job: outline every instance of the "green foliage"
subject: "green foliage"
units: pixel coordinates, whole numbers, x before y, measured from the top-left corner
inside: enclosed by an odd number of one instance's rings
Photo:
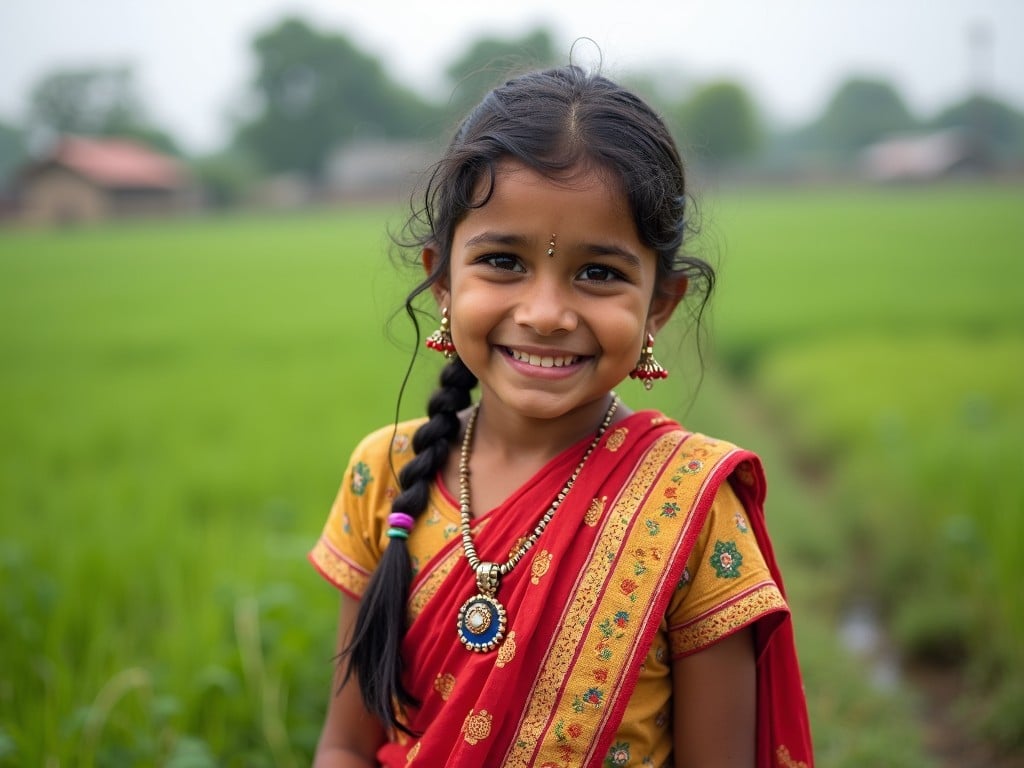
[[[544,28],[538,28],[517,38],[485,36],[478,39],[448,66],[445,73],[454,90],[447,109],[455,120],[462,119],[482,98],[486,92],[516,74],[526,71],[553,65],[560,58],[556,54],[552,34]]]
[[[918,124],[907,108],[902,98],[893,86],[881,80],[851,78],[841,85],[830,100],[820,118],[808,128],[806,138],[812,143],[825,149],[847,156],[890,134],[915,128]]]
[[[681,108],[677,119],[679,136],[697,161],[715,167],[733,165],[739,160],[750,156],[757,148],[761,140],[761,132],[756,107],[744,88],[736,82],[717,82],[703,86]]]
[[[348,38],[340,34],[321,31],[296,18],[288,18],[258,36],[252,43],[258,69],[252,88],[258,102],[258,114],[238,131],[237,145],[250,150],[270,172],[294,172],[317,178],[331,150],[362,136],[396,138],[423,135],[433,137],[438,132],[433,109],[409,91],[395,83],[384,70],[379,60],[358,49]]]
[[[12,176],[16,170],[27,158],[27,150],[24,132],[17,127],[0,121],[0,192],[11,182]]]
[[[153,125],[147,114],[143,101],[138,92],[133,68],[129,66],[112,66],[62,70],[51,72],[38,81],[31,91],[28,118],[29,131],[45,139],[50,139],[65,133],[95,136],[115,136],[137,139],[163,151],[177,153],[177,146],[169,134]]]
[[[243,203],[259,179],[259,169],[256,160],[239,149],[229,149],[219,153],[196,159],[191,164],[203,191],[205,204],[215,209],[231,208]]]
[[[930,122],[935,129],[961,129],[975,142],[979,143],[998,158],[1024,158],[1024,114],[989,96],[983,95],[974,95],[945,109]]]

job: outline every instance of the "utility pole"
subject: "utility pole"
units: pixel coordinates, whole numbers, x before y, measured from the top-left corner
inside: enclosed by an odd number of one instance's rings
[[[969,96],[968,135],[967,140],[977,158],[983,163],[987,163],[991,157],[989,116],[986,107],[986,96],[989,90],[993,57],[994,37],[990,24],[983,20],[978,20],[970,24],[967,33],[968,40]]]

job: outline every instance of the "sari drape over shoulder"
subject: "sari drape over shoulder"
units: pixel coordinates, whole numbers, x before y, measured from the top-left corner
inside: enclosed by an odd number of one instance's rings
[[[711,622],[694,621],[694,626],[719,638],[753,623],[756,646],[758,685],[758,766],[812,766],[811,744],[791,625],[779,573],[763,523],[764,477],[757,457],[730,444],[685,431],[661,414],[649,411],[634,414],[610,428],[540,539],[512,572],[502,578],[497,597],[509,612],[506,638],[497,650],[485,654],[468,651],[456,638],[458,608],[478,590],[456,534],[418,569],[410,596],[411,624],[404,642],[408,687],[421,702],[403,716],[418,739],[397,734],[380,749],[378,759],[385,766],[574,766],[627,765],[628,749],[620,756],[613,744],[657,631],[664,631],[670,600],[689,575],[686,567],[715,497],[726,482],[740,499],[773,581],[742,591]],[[559,455],[496,509],[474,521],[473,539],[482,561],[501,562],[546,509],[587,447],[586,440]],[[309,556],[332,582],[358,597],[369,571],[358,561],[384,545],[382,521],[352,536],[366,545],[367,553],[348,553],[326,533]],[[725,547],[711,555],[727,577],[735,550]]]

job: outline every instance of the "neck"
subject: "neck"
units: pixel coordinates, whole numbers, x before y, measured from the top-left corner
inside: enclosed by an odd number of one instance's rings
[[[512,412],[498,404],[484,392],[475,428],[474,443],[477,448],[510,463],[530,462],[545,462],[581,440],[592,438],[598,429],[612,401],[611,394],[556,418],[531,418]],[[620,405],[615,420],[622,418],[629,413]]]

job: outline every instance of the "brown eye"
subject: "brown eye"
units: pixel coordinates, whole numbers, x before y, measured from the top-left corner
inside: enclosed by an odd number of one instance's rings
[[[496,269],[507,271],[521,272],[525,271],[522,266],[517,257],[509,254],[490,254],[481,258],[481,261]]]
[[[609,267],[597,264],[591,264],[583,268],[579,274],[580,279],[595,282],[606,282],[618,279],[621,279],[621,275],[617,272]]]

